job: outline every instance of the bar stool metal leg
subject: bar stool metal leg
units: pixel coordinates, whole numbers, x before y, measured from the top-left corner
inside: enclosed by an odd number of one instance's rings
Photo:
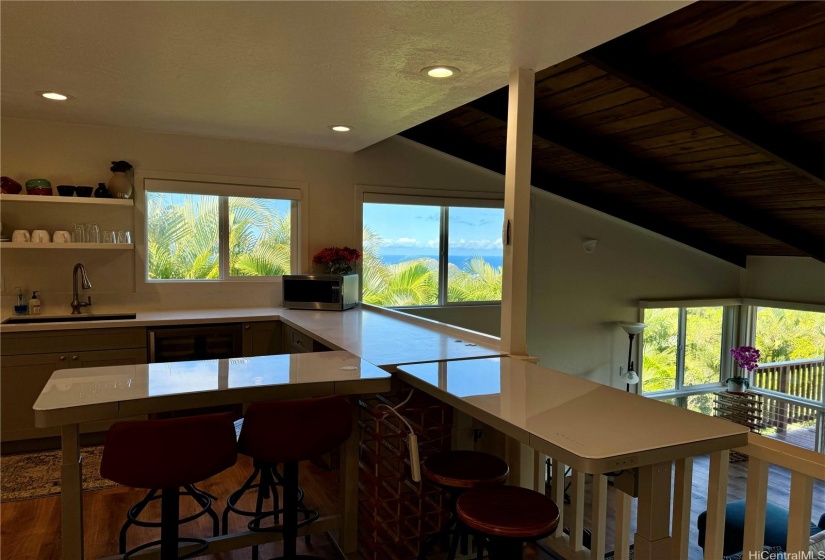
[[[162,490],[161,507],[161,515],[163,520],[170,520],[166,523],[162,523],[161,528],[161,543],[160,550],[161,560],[178,560],[178,525],[177,521],[179,516],[179,492],[177,487],[165,488]]]

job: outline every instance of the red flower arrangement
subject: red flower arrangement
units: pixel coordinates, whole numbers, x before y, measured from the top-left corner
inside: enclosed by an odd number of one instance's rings
[[[362,255],[360,251],[346,246],[342,248],[337,247],[325,248],[314,255],[313,262],[317,264],[323,264],[328,274],[349,274],[353,272],[355,262],[360,259]]]

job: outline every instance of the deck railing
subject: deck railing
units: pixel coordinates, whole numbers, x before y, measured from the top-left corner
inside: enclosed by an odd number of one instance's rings
[[[823,397],[823,386],[825,386],[825,360],[798,360],[763,364],[753,371],[753,386],[793,396],[821,402]],[[812,421],[817,418],[817,411],[812,408],[779,400],[774,401],[766,397],[772,402],[767,403],[772,413],[765,418],[767,427],[775,427],[780,433],[785,431],[788,426],[798,423]]]
[[[769,465],[776,465],[791,471],[788,534],[785,550],[799,555],[788,558],[805,558],[801,553],[808,551],[814,480],[825,480],[825,455],[756,434],[750,433],[747,445],[734,450],[748,456],[744,545],[744,558],[759,558],[763,547],[768,487]],[[630,559],[632,497],[617,487],[615,504],[611,512],[607,506],[608,476],[594,474],[592,482],[592,496],[588,505],[585,500],[585,474],[573,470],[566,479],[573,481],[565,492],[565,466],[557,461],[553,461],[550,495],[558,504],[563,504],[566,492],[571,500],[570,509],[562,514],[556,533],[544,541],[544,545],[566,558],[581,560],[604,558],[607,521],[610,517],[615,528],[614,560]],[[707,560],[720,560],[723,556],[725,517],[730,449],[710,454],[707,495],[706,537],[703,557]],[[671,547],[670,554],[661,558],[688,559],[693,481],[693,457],[675,461],[672,502]],[[585,526],[585,510],[589,504],[591,523]],[[640,488],[639,500],[650,499]],[[589,536],[589,549],[584,536]]]

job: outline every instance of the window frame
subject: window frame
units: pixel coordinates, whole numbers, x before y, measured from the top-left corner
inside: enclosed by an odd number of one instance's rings
[[[455,307],[500,306],[502,300],[448,302],[448,291],[449,223],[449,207],[485,208],[504,208],[504,200],[503,193],[491,192],[425,189],[368,185],[356,185],[356,237],[359,241],[359,249],[363,252],[363,209],[365,203],[430,206],[440,207],[439,242],[439,250],[438,254],[439,268],[438,284],[439,288],[438,303],[433,305],[405,306],[390,307],[389,309],[404,310]],[[362,293],[362,286],[359,286],[359,293]],[[363,281],[360,275],[359,282]]]
[[[644,371],[644,350],[645,338],[643,330],[639,346],[639,359],[640,391],[642,395],[658,399],[674,397],[678,398],[715,391],[724,384],[724,379],[728,377],[733,370],[732,358],[726,349],[734,347],[734,341],[738,339],[738,315],[742,306],[741,300],[724,299],[726,300],[676,301],[640,301],[640,308],[643,319],[645,309],[678,309],[676,359],[675,384],[673,389],[658,391],[643,391]],[[721,330],[720,353],[720,376],[718,381],[694,385],[685,385],[685,360],[687,337],[687,309],[702,307],[723,307]]]
[[[291,201],[290,274],[298,274],[308,261],[308,250],[307,205],[301,202],[307,199],[308,183],[301,181],[280,180],[194,174],[144,170],[135,170],[135,283],[137,292],[150,291],[152,286],[167,285],[203,286],[232,285],[240,283],[282,282],[282,276],[229,276],[229,241],[228,237],[229,197],[266,198]],[[184,194],[219,196],[219,258],[220,276],[216,279],[150,279],[148,275],[148,234],[147,192],[170,192]],[[160,188],[164,185],[171,189]]]

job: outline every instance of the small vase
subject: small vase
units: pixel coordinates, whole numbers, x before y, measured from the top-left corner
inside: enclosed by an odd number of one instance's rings
[[[108,191],[116,198],[126,199],[130,197],[132,193],[132,183],[124,172],[115,171],[107,183]]]
[[[347,263],[336,263],[332,262],[327,265],[327,274],[344,275],[350,274],[353,272],[353,268],[351,264]]]
[[[738,393],[743,393],[747,391],[743,383],[730,380],[732,381],[727,381],[727,392]]]

